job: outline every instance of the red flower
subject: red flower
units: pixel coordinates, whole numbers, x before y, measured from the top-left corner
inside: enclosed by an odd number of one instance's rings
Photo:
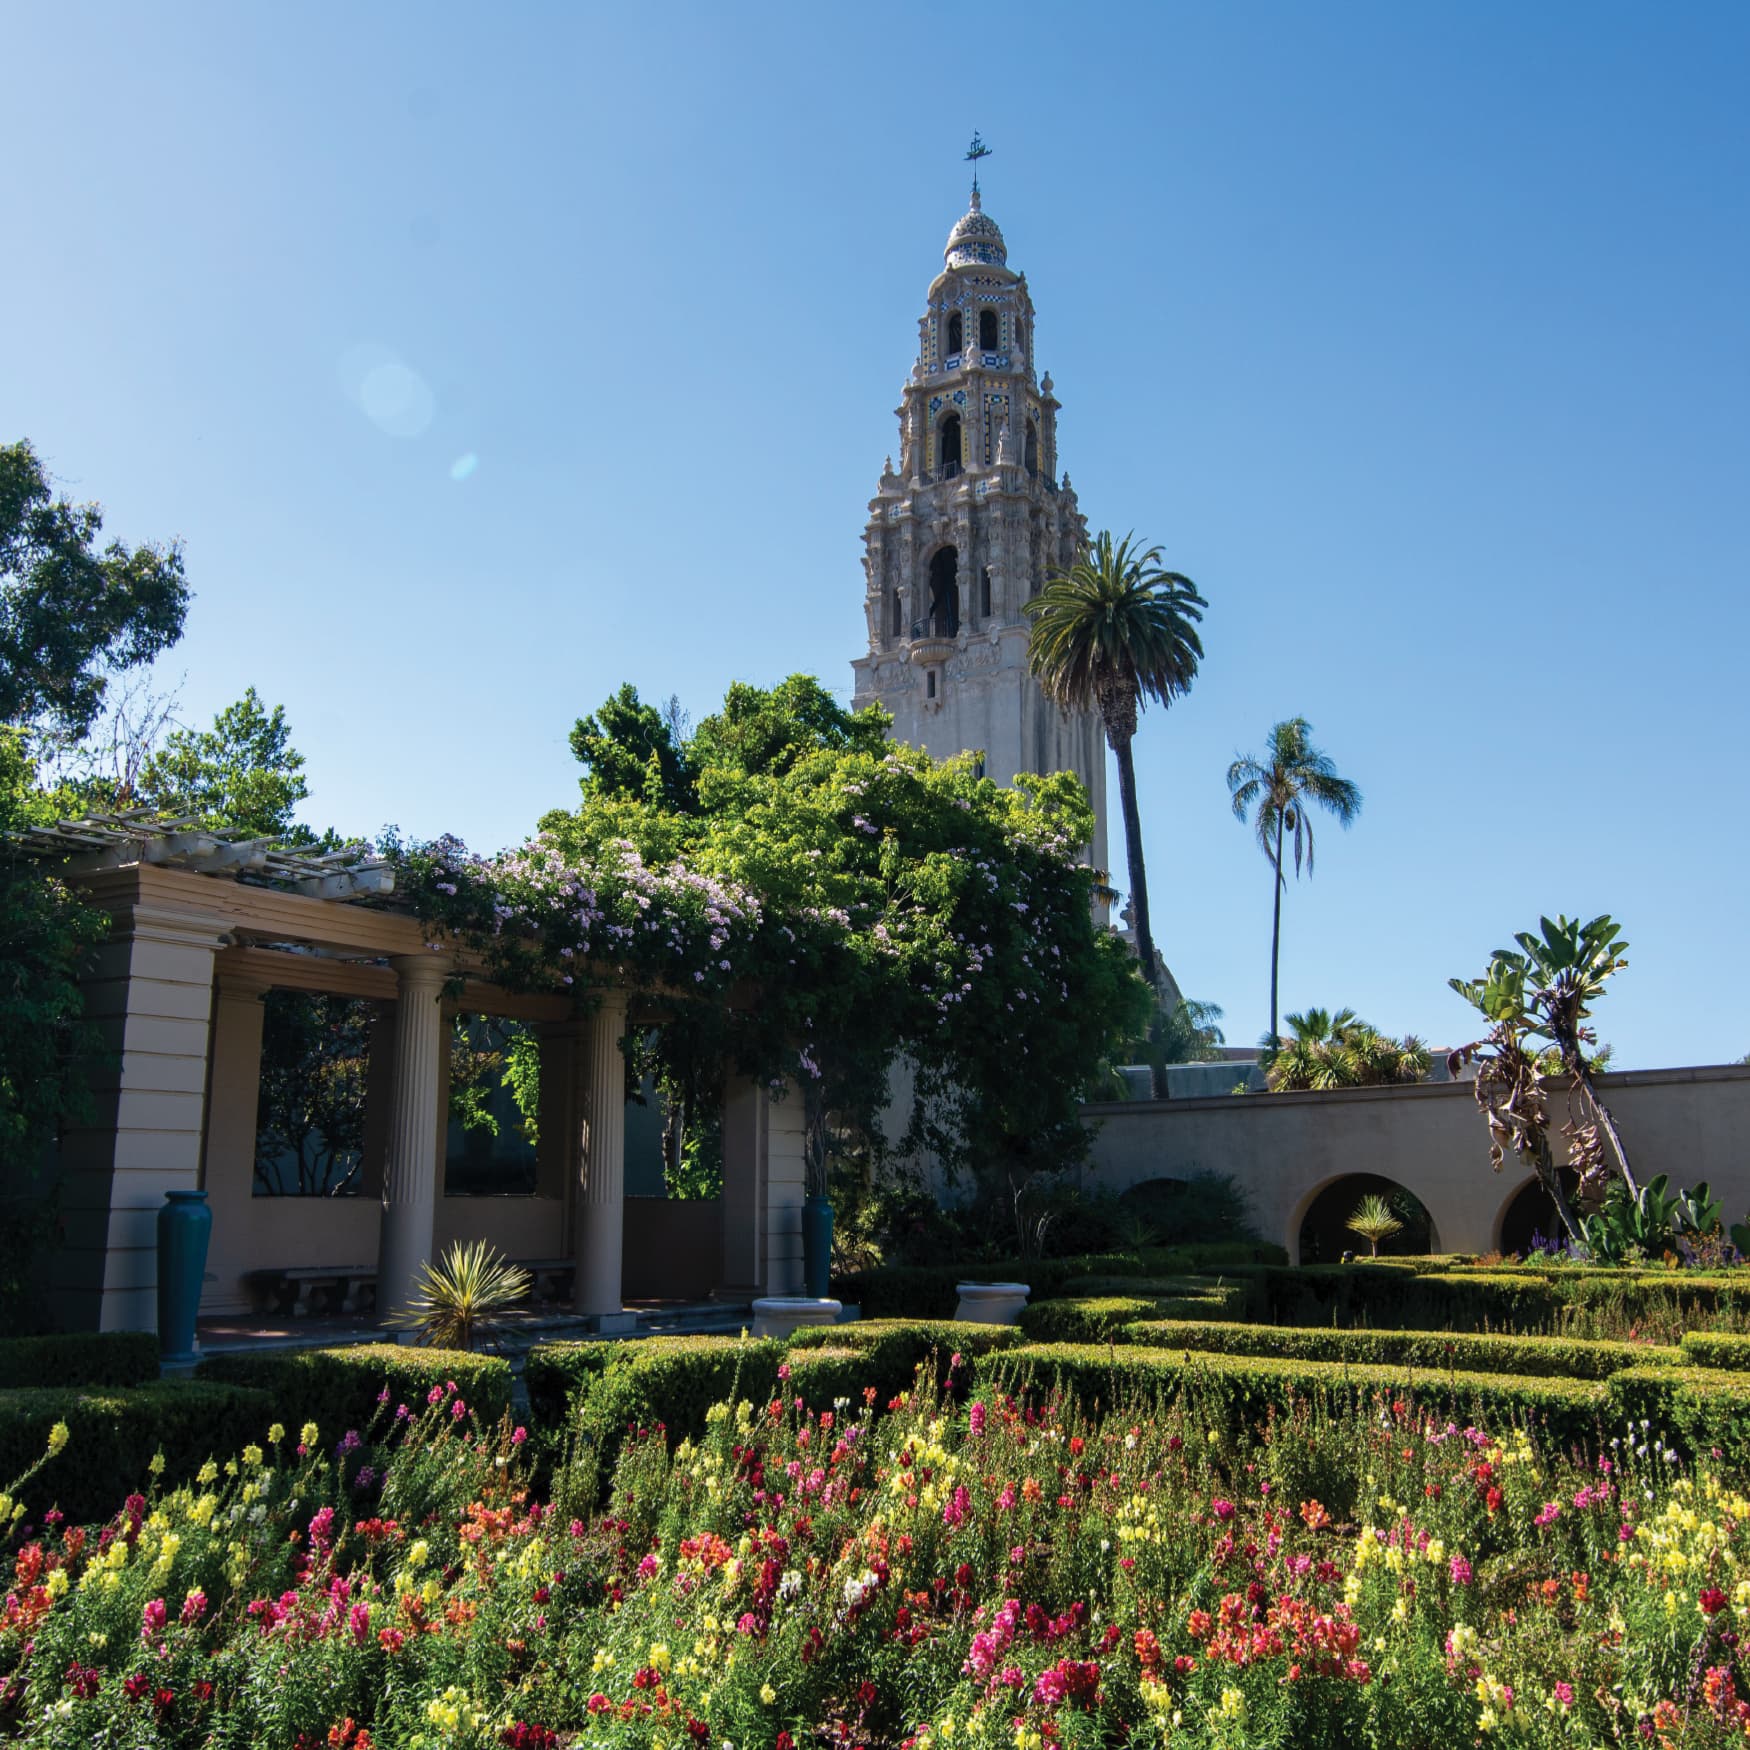
[[[1699,1597],[1699,1604],[1704,1615],[1713,1616],[1725,1609],[1728,1601],[1725,1593],[1717,1587],[1703,1589]]]

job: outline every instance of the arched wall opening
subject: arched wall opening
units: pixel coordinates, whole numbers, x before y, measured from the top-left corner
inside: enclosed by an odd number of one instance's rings
[[[1425,1255],[1438,1250],[1438,1234],[1431,1215],[1412,1192],[1398,1182],[1378,1174],[1350,1173],[1328,1182],[1308,1199],[1290,1233],[1298,1238],[1300,1264],[1340,1262],[1345,1251],[1363,1257],[1371,1255],[1370,1242],[1346,1226],[1364,1199],[1374,1195],[1384,1199],[1401,1225],[1401,1231],[1379,1242],[1379,1257]]]
[[[1000,345],[998,312],[989,308],[979,311],[979,340],[981,351],[996,351]]]
[[[931,631],[937,637],[954,637],[959,630],[958,579],[958,549],[951,545],[938,550],[931,559],[929,574]]]
[[[949,316],[947,331],[946,353],[951,355],[960,353],[963,349],[963,337],[964,327],[962,313],[954,312]]]
[[[1522,1184],[1502,1205],[1495,1231],[1495,1247],[1503,1254],[1525,1255],[1544,1248],[1544,1242],[1565,1243],[1567,1237],[1551,1195],[1536,1178]],[[1575,1184],[1570,1174],[1567,1187],[1572,1194]]]
[[[1027,419],[1024,448],[1024,464],[1026,471],[1030,476],[1037,475],[1039,468],[1039,445],[1038,428],[1035,420]]]

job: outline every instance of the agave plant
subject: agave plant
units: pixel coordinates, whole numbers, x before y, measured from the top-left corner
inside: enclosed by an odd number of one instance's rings
[[[1346,1223],[1348,1230],[1367,1240],[1371,1248],[1370,1256],[1377,1257],[1380,1243],[1402,1232],[1404,1224],[1393,1212],[1385,1197],[1377,1194],[1370,1194],[1362,1199]]]
[[[411,1301],[392,1315],[389,1324],[416,1331],[419,1344],[444,1348],[473,1349],[477,1338],[491,1333],[508,1309],[527,1295],[532,1281],[527,1272],[507,1260],[484,1240],[467,1246],[457,1241],[437,1264],[425,1264]]]

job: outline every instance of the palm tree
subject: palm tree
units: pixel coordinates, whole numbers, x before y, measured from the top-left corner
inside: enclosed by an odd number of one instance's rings
[[[1287,1040],[1266,1037],[1261,1060],[1270,1092],[1314,1091],[1415,1082],[1426,1079],[1431,1057],[1426,1045],[1413,1034],[1397,1040],[1382,1034],[1347,1007],[1332,1013],[1316,1008],[1284,1017],[1291,1034]]]
[[[1047,696],[1070,710],[1098,710],[1116,760],[1137,950],[1143,973],[1152,988],[1159,982],[1151,928],[1131,744],[1140,710],[1151,697],[1165,706],[1189,690],[1204,652],[1196,628],[1206,603],[1186,576],[1160,568],[1160,548],[1136,549],[1132,534],[1115,544],[1110,532],[1101,531],[1068,571],[1052,576],[1028,608],[1034,618],[1029,661]]]
[[[1310,743],[1311,725],[1298,715],[1272,727],[1265,757],[1239,756],[1229,766],[1227,777],[1234,813],[1243,821],[1256,803],[1255,830],[1260,847],[1273,870],[1274,903],[1271,959],[1270,1040],[1277,1037],[1281,897],[1285,884],[1284,839],[1291,840],[1295,872],[1313,873],[1314,841],[1308,806],[1315,803],[1331,812],[1346,829],[1362,808],[1362,796],[1356,784],[1339,776],[1329,758]]]

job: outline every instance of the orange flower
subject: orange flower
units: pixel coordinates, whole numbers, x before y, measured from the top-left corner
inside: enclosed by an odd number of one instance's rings
[[[1330,1514],[1320,1501],[1315,1498],[1304,1502],[1299,1509],[1299,1514],[1306,1526],[1313,1531],[1327,1528],[1332,1522]]]

